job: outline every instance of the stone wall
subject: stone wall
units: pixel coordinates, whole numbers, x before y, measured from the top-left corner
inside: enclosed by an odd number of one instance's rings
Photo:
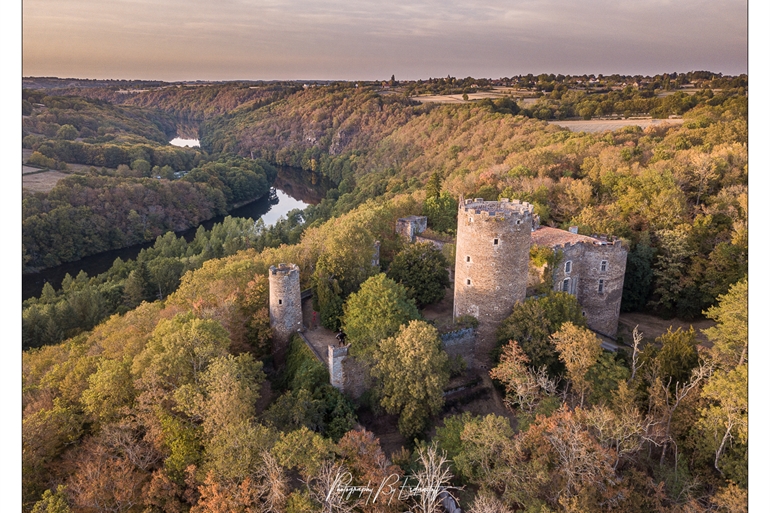
[[[343,392],[344,392],[344,383],[343,360],[347,357],[349,346],[339,347],[327,346],[327,362],[330,378],[330,383],[336,388]]]
[[[473,328],[468,328],[441,334],[440,336],[443,348],[450,358],[460,355],[470,367],[474,365],[474,353],[476,338],[476,330]]]
[[[582,308],[589,328],[612,338],[616,336],[626,263],[627,251],[619,241],[609,242],[597,238],[594,242],[582,242],[560,245],[553,249],[562,253],[554,272],[554,290],[568,292],[575,295]]]
[[[396,232],[408,242],[414,242],[415,236],[423,232],[427,227],[427,217],[423,216],[408,216],[407,218],[398,218],[396,225]]]

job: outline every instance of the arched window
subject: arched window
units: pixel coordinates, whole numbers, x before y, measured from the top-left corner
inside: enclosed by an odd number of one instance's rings
[[[572,267],[572,261],[567,261],[565,264],[565,273],[571,273]]]
[[[571,279],[567,278],[563,280],[562,287],[562,291],[565,292],[570,292],[570,280]]]
[[[601,293],[599,294],[604,293],[604,279],[599,279],[598,282],[598,292]]]

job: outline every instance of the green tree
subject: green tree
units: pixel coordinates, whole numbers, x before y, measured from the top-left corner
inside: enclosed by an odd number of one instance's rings
[[[596,364],[602,351],[600,339],[588,329],[579,327],[569,322],[564,322],[556,333],[551,335],[551,340],[559,354],[559,358],[565,365],[568,378],[580,396],[580,407],[583,407],[585,393],[590,390],[591,383],[587,378],[588,370]]]
[[[457,224],[457,201],[450,193],[445,191],[439,195],[427,197],[423,209],[423,213],[428,219],[428,225],[436,231],[453,234],[456,230]]]
[[[426,185],[426,200],[430,198],[435,199],[439,198],[441,191],[443,179],[442,178],[438,171],[434,171],[431,175]]]
[[[59,128],[56,134],[56,139],[69,140],[73,140],[77,138],[79,134],[77,129],[73,126],[69,124],[65,124]]]
[[[447,370],[448,358],[441,348],[441,342],[436,329],[422,321],[413,320],[399,331],[397,335],[382,341],[376,355],[376,362],[371,372],[381,383],[381,404],[390,414],[399,413],[398,429],[405,437],[410,438],[424,429],[430,415],[436,414],[444,404],[443,390],[449,380],[449,374]]]
[[[538,369],[545,364],[550,375],[557,376],[564,371],[564,367],[550,338],[565,322],[570,322],[579,327],[585,327],[585,319],[582,314],[582,310],[574,295],[564,292],[555,292],[551,291],[546,296],[528,299],[515,305],[510,316],[503,321],[498,329],[497,336],[499,348],[512,340],[517,342],[529,359],[533,367]]]
[[[715,321],[716,325],[705,330],[704,333],[713,344],[711,352],[717,362],[727,369],[731,369],[748,362],[748,280],[744,279],[730,287],[728,293],[720,296],[717,304],[704,312],[707,317]]]
[[[656,342],[662,345],[655,357],[664,384],[670,379],[672,389],[677,383],[684,384],[690,377],[691,371],[698,366],[698,354],[696,349],[697,343],[695,330],[691,327],[686,332],[680,328],[673,332],[670,327],[667,332],[656,338]]]
[[[343,329],[351,346],[352,354],[370,359],[380,342],[398,332],[400,327],[415,319],[419,319],[420,315],[412,299],[408,297],[407,289],[382,273],[370,278],[362,284],[361,289],[349,297],[344,307]]]
[[[127,413],[132,405],[135,393],[132,377],[130,371],[131,363],[129,357],[122,360],[102,360],[99,364],[97,371],[88,377],[89,388],[83,392],[81,399],[85,412],[93,419],[103,424],[116,420],[121,416]]]
[[[651,304],[673,314],[685,286],[686,278],[685,274],[689,260],[693,253],[688,243],[688,226],[682,225],[675,229],[669,230],[661,230],[658,234],[660,251],[654,268],[655,282],[655,288],[654,292],[658,299]]]
[[[641,235],[640,239],[635,246],[628,254],[623,287],[623,295],[621,305],[622,310],[627,312],[640,310],[646,306],[652,291],[653,277],[652,266],[656,249],[651,246],[649,232],[645,231]]]
[[[746,447],[748,443],[748,364],[742,364],[728,372],[721,370],[717,370],[703,387],[702,396],[711,401],[707,407],[701,410],[701,418],[698,423],[700,428],[706,433],[715,456],[714,461],[714,466],[720,473],[724,474],[724,470],[720,466],[720,459],[731,444],[738,446],[734,452],[740,455],[738,464],[732,466],[742,470],[725,477],[743,481],[742,477],[748,466]]]
[[[32,510],[32,513],[70,513],[71,510],[68,504],[66,494],[66,486],[58,485],[54,493],[50,489],[45,491],[42,496],[40,501],[35,504]]]
[[[442,252],[438,250],[430,243],[420,243],[409,245],[396,255],[388,271],[387,276],[405,287],[410,298],[414,300],[419,308],[440,301],[445,296],[445,290],[449,285],[448,263]]]

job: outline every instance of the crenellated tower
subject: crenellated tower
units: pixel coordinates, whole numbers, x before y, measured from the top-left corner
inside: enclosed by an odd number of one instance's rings
[[[458,215],[454,292],[454,317],[470,314],[479,320],[481,328],[493,329],[510,314],[515,302],[525,300],[528,272],[529,252],[533,227],[538,223],[531,204],[517,200],[485,201],[480,198],[464,200],[461,196]]]

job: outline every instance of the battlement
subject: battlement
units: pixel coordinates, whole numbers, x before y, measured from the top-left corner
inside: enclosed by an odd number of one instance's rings
[[[496,218],[501,219],[515,217],[530,217],[534,215],[534,208],[532,204],[518,200],[511,200],[504,198],[499,201],[486,201],[482,198],[461,200],[459,208],[468,214],[481,216],[483,218]]]
[[[289,275],[295,273],[299,273],[299,269],[298,265],[294,264],[279,263],[277,267],[275,266],[270,266],[269,271],[271,275]]]

